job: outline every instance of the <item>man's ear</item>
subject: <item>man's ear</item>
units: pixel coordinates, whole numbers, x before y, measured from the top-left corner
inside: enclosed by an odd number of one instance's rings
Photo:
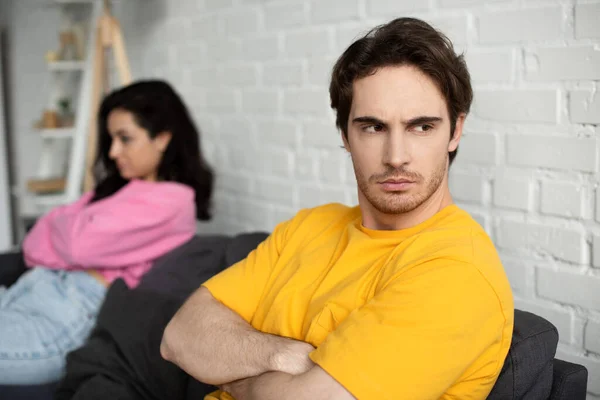
[[[340,130],[340,133],[342,137],[343,143],[343,147],[344,147],[346,151],[350,153],[350,145],[348,141],[347,134]]]
[[[463,130],[466,117],[466,113],[462,113],[458,115],[456,122],[453,136],[449,142],[448,151],[451,152],[456,150],[462,137]]]
[[[163,153],[165,152],[172,138],[172,133],[169,131],[163,131],[158,134],[154,139],[154,141],[159,151]]]

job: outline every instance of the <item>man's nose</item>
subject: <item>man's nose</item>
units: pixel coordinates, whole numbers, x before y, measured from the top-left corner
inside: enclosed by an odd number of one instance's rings
[[[384,163],[393,167],[396,169],[402,167],[410,162],[409,144],[405,134],[400,130],[389,132],[385,145],[384,154]]]

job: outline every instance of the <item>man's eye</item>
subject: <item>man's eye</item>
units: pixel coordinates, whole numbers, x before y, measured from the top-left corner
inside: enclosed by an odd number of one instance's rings
[[[368,133],[375,133],[382,132],[384,129],[382,125],[371,125],[364,127],[363,130]]]
[[[429,131],[433,129],[433,127],[432,125],[424,124],[422,125],[415,126],[414,130],[418,132],[425,132]]]
[[[123,144],[124,142],[124,144],[129,142],[130,141],[130,137],[126,136],[121,136],[120,139]]]

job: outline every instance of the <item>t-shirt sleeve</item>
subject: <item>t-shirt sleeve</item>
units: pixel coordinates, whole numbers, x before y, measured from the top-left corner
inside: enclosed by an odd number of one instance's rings
[[[285,244],[288,228],[292,221],[280,223],[268,238],[264,241],[244,259],[211,278],[203,284],[211,293],[214,297],[226,306],[237,313],[243,318],[250,323],[258,307],[260,300]]]
[[[357,398],[386,399],[438,399],[470,367],[477,358],[486,357],[485,369],[489,372],[489,383],[470,393],[468,399],[483,399],[491,389],[504,360],[503,349],[506,343],[503,336],[505,320],[499,298],[488,283],[472,265],[457,262],[450,265],[430,265],[420,273],[398,276],[391,280],[363,306],[351,312],[309,357],[339,382]]]

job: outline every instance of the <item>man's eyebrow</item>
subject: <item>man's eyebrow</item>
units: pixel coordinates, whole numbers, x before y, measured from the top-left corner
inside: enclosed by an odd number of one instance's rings
[[[361,117],[353,118],[352,123],[366,123],[374,125],[380,125],[386,128],[387,124],[387,123],[375,117],[371,116],[363,116]]]
[[[443,121],[443,118],[434,116],[419,116],[402,122],[406,126],[413,126],[431,123],[437,123]]]
[[[413,126],[425,124],[438,123],[444,120],[443,118],[435,116],[418,116],[402,122],[404,126]],[[387,128],[388,124],[382,120],[376,117],[372,116],[363,116],[352,119],[352,123],[362,123],[376,125],[380,125]]]

